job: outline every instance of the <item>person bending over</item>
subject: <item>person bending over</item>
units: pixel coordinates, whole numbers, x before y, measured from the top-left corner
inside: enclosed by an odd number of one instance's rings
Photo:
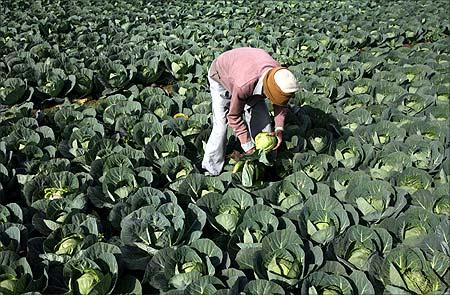
[[[239,140],[243,151],[247,154],[252,154],[255,150],[254,137],[261,132],[268,132],[276,135],[278,142],[275,149],[279,147],[282,141],[282,136],[288,101],[299,89],[297,81],[292,72],[282,66],[265,51],[261,49],[245,47],[233,49],[220,54],[212,63],[208,73],[212,101],[213,127],[205,149],[205,153],[202,162],[202,167],[211,175],[220,175],[225,162],[225,152],[227,136],[227,125],[231,127]],[[272,133],[272,124],[266,101],[267,97],[273,105],[275,129]]]

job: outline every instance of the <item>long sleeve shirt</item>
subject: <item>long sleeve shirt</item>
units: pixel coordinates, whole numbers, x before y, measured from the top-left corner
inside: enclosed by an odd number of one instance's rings
[[[231,93],[230,109],[227,117],[229,126],[233,129],[235,133],[242,145],[248,145],[252,140],[243,117],[244,108],[245,104],[254,105],[257,101],[265,98],[262,92],[261,81],[262,76],[271,68],[281,66],[267,52],[261,49],[245,47],[247,48],[238,48],[227,51],[218,56],[214,61],[211,67],[210,77],[225,87]],[[279,129],[283,128],[287,111],[287,107],[274,105],[274,116],[275,128]]]

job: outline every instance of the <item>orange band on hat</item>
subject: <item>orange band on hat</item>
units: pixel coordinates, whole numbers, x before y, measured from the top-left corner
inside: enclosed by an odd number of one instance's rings
[[[274,77],[275,73],[279,70],[283,69],[287,69],[283,67],[274,67],[268,71],[263,80],[263,92],[267,98],[269,98],[273,104],[277,105],[281,105],[283,106],[287,104],[289,100],[293,95],[293,93],[286,93],[282,91],[276,83]]]

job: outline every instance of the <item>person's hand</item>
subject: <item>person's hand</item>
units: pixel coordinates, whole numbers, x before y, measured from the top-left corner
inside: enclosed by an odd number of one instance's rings
[[[244,153],[240,153],[239,151],[234,150],[231,154],[226,157],[229,158],[230,158],[237,162],[245,155],[250,155],[254,153],[255,152],[255,148],[253,146],[253,148]]]
[[[274,149],[275,150],[277,150],[281,145],[283,137],[282,135],[283,135],[281,130],[277,130],[277,131],[271,133],[272,136],[276,136],[277,140],[277,144]]]
[[[252,148],[246,152],[245,153],[246,155],[250,155],[254,153],[256,150],[256,148],[254,147]]]
[[[242,154],[238,151],[234,150],[228,157],[234,160],[234,161],[238,162],[243,155],[244,154]]]

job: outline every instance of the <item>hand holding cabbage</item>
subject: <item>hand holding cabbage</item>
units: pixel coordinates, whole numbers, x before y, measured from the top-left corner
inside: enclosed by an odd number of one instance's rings
[[[269,152],[273,150],[278,148],[281,142],[281,132],[280,135],[273,133],[261,132],[255,138],[255,142],[256,150],[260,151]],[[282,131],[278,131],[276,132],[280,132]]]
[[[272,133],[264,132],[260,132],[255,138],[255,147],[246,152],[242,154],[237,151],[233,151],[233,152],[229,157],[238,162],[243,156],[247,155],[251,155],[258,151],[258,155],[263,152],[269,152],[275,150],[280,146],[282,139],[282,134],[280,130],[276,132],[270,132]]]

